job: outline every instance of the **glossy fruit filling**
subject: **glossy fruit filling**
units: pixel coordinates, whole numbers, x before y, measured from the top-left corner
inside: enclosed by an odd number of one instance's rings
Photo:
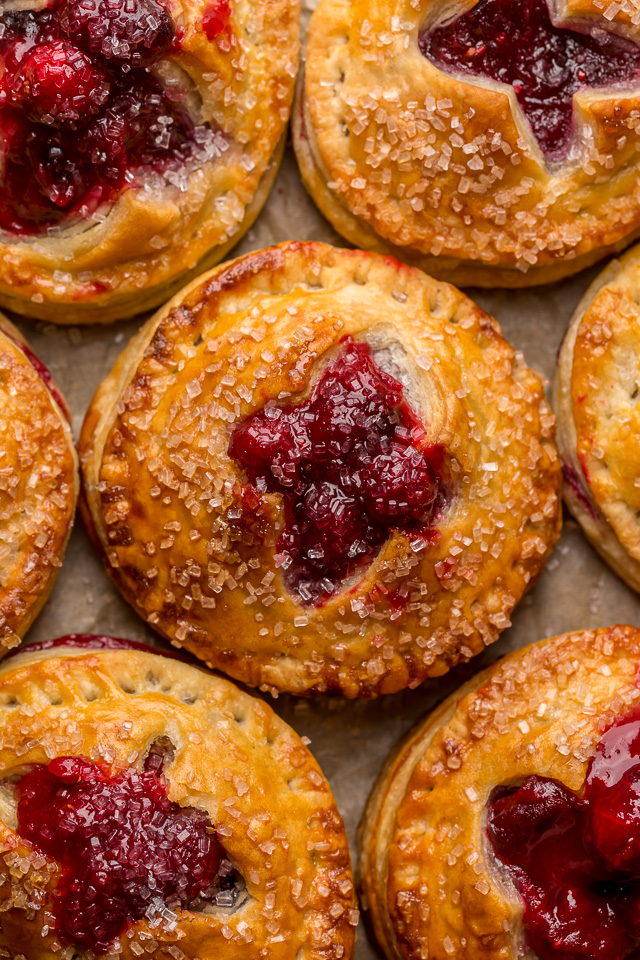
[[[285,523],[277,544],[287,586],[305,603],[318,604],[339,590],[342,583],[372,559],[394,529],[405,531],[418,538],[428,538],[430,514],[440,486],[437,471],[441,458],[441,450],[428,444],[420,421],[406,402],[401,384],[378,367],[367,344],[346,338],[336,359],[324,371],[307,400],[296,404],[270,403],[235,428],[230,446],[230,455],[240,462],[258,493],[277,492],[283,496]]]
[[[577,795],[555,780],[531,775],[517,788],[497,791],[491,799],[488,817],[488,835],[494,851],[511,876],[524,901],[524,921],[527,944],[541,960],[640,960],[640,715],[636,713],[613,724],[602,737],[588,771],[583,789]]]
[[[51,0],[43,9],[0,12],[0,229],[19,236],[49,231],[58,224],[91,218],[102,205],[113,201],[141,171],[161,173],[191,158],[197,141],[205,143],[208,128],[196,127],[186,108],[184,94],[171,85],[163,86],[150,68],[177,45],[175,27],[166,0]]]
[[[454,21],[421,35],[421,52],[438,67],[468,75],[487,77],[513,86],[518,101],[544,154],[551,160],[561,160],[567,153],[573,134],[573,94],[583,88],[638,83],[640,76],[640,47],[612,33],[606,33],[606,21],[602,20],[597,31],[586,23],[561,26],[552,23],[546,0],[482,0]]]
[[[162,775],[162,756],[152,752],[142,773],[131,768],[116,773],[88,760],[62,756],[46,766],[36,766],[21,779],[18,790],[18,829],[20,836],[59,864],[60,872],[53,896],[53,912],[57,934],[62,942],[103,955],[129,924],[166,907],[174,910],[208,894],[219,870],[223,855],[208,817],[200,810],[183,808],[167,799],[167,783]]]

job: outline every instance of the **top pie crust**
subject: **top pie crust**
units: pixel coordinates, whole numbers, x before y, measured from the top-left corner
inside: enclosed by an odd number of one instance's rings
[[[558,418],[559,445],[567,474],[564,493],[567,503],[595,547],[619,575],[636,590],[640,590],[640,488],[638,484],[640,460],[640,412],[638,406],[640,381],[640,249],[636,247],[619,260],[614,261],[598,276],[585,295],[572,318],[559,354],[555,385],[555,407]]]
[[[555,778],[575,792],[583,785],[590,757],[607,726],[639,705],[640,693],[637,682],[640,631],[630,626],[618,626],[596,631],[567,634],[520,649],[478,675],[420,723],[390,757],[371,797],[360,831],[360,869],[364,895],[379,940],[390,960],[514,960],[534,957],[526,946],[522,922],[522,899],[493,854],[486,836],[486,807],[494,787],[519,783],[531,774]]]
[[[212,41],[206,37],[202,21],[210,5],[209,0],[170,0],[171,13],[181,36],[180,49],[163,62],[197,102],[199,122],[208,121],[223,134],[227,146],[218,159],[189,163],[186,182],[178,185],[153,175],[134,182],[96,222],[71,224],[54,234],[16,239],[0,236],[0,304],[15,311],[61,323],[109,322],[161,304],[194,274],[218,262],[249,228],[265,202],[279,165],[298,64],[299,0],[230,0],[229,28]]]
[[[121,936],[121,959],[194,960],[264,958],[271,960],[350,960],[357,917],[346,837],[328,783],[300,738],[266,704],[238,690],[233,684],[176,660],[135,650],[84,651],[69,646],[52,650],[19,654],[0,669],[0,930],[11,960],[58,960],[66,955],[57,942],[47,905],[57,874],[57,865],[34,852],[15,832],[15,802],[7,785],[31,764],[46,764],[58,756],[79,756],[140,768],[153,743],[168,737],[175,749],[174,758],[164,769],[170,800],[206,811],[227,854],[246,882],[248,897],[234,912],[212,905],[206,912],[179,911],[175,922],[138,921]]]
[[[30,361],[31,353],[21,334],[4,316],[0,315],[0,657],[9,648],[17,644],[39,612],[53,587],[72,527],[79,487],[76,452],[64,401],[54,386],[52,392]]]
[[[201,278],[158,313],[130,344],[96,394],[85,420],[80,446],[85,482],[87,520],[115,581],[138,612],[175,643],[244,682],[297,693],[339,692],[348,696],[371,696],[414,686],[478,652],[507,626],[512,608],[543,566],[559,532],[559,467],[553,441],[554,421],[543,395],[542,382],[504,340],[496,323],[461,293],[391,259],[314,244],[290,243],[246,256]],[[275,546],[283,520],[280,494],[265,495],[260,524],[243,504],[244,473],[228,452],[233,425],[275,398],[303,399],[345,335],[368,342],[379,363],[403,383],[407,399],[423,423],[428,441],[444,449],[446,505],[431,525],[433,535],[426,546],[395,530],[361,576],[318,606],[306,606],[284,586]]]
[[[548,166],[510,88],[485,78],[463,79],[443,72],[421,54],[417,41],[424,28],[450,20],[474,4],[457,2],[455,8],[444,0],[321,0],[310,22],[305,68],[294,113],[296,151],[305,183],[324,214],[344,237],[362,247],[395,255],[442,278],[466,285],[522,286],[550,282],[572,274],[632,241],[640,229],[640,179],[637,172],[640,141],[640,88],[587,89],[574,95],[577,135],[566,162]],[[558,8],[559,20],[576,20],[639,40],[640,9],[636,3],[621,4],[607,0],[569,0]]]

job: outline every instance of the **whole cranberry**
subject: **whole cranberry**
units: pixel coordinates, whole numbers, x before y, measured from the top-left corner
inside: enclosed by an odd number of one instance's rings
[[[617,783],[592,801],[587,830],[587,835],[590,843],[611,871],[627,877],[640,878],[640,766],[634,766]]]
[[[360,471],[362,498],[370,515],[377,523],[392,526],[395,522],[417,520],[421,518],[436,496],[436,490],[432,475],[422,455],[412,447],[393,448],[387,453],[380,454],[368,465]]]
[[[135,67],[147,66],[159,59],[171,46],[175,38],[175,27],[167,5],[163,0],[68,0],[61,13],[61,24],[63,32],[76,44],[93,55],[108,61],[115,61]]]
[[[31,54],[22,63],[12,86],[11,98],[14,103],[21,106],[32,119],[53,123],[75,121],[98,113],[108,98],[110,87],[106,74],[89,59],[81,50],[64,40],[58,40],[37,46]]]
[[[492,801],[488,822],[488,832],[493,845],[498,854],[510,861],[514,850],[518,850],[518,856],[524,863],[542,838],[551,830],[558,831],[573,824],[580,806],[580,800],[562,784],[557,781],[531,776],[526,778],[518,788],[507,792]]]

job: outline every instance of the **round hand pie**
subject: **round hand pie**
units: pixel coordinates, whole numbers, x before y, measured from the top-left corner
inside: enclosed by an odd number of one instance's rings
[[[379,941],[390,960],[450,960],[518,960],[633,960],[640,949],[640,695],[637,679],[640,656],[640,630],[619,625],[610,629],[575,633],[543,641],[508,656],[463,687],[414,730],[389,761],[371,797],[361,829],[361,875],[364,892]]]
[[[66,405],[52,380],[49,372],[32,352],[18,330],[0,314],[0,656],[17,644],[42,608],[54,584],[71,530],[79,487],[76,455]]]
[[[496,323],[461,293],[393,260],[318,244],[287,244],[243,257],[199,279],[159,312],[130,344],[94,397],[80,438],[88,522],[115,581],[138,612],[168,638],[240,680],[276,690],[368,696],[413,686],[479,651],[507,626],[512,608],[543,565],[559,531],[559,466],[553,442],[554,419],[543,397],[541,381],[503,339]]]
[[[305,71],[294,115],[296,152],[305,184],[323,213],[343,236],[358,246],[394,255],[442,278],[463,284],[518,286],[546,283],[570,275],[627,244],[640,231],[640,180],[638,172],[640,141],[640,36],[636,5],[603,0],[567,0],[558,7],[543,0],[486,0],[450,3],[440,0],[321,0],[310,22]]]
[[[0,303],[16,311],[58,322],[111,321],[159,304],[199,270],[217,263],[250,227],[266,199],[279,165],[297,68],[299,3],[295,0],[37,0],[27,3],[7,0],[0,11]]]
[[[640,250],[636,248],[619,260],[613,261],[594,281],[576,310],[559,353],[554,390],[559,442],[563,463],[565,501],[592,544],[617,573],[634,589],[640,590],[640,418],[638,404],[640,381],[640,310],[638,306],[640,287]]]
[[[1,751],[0,760],[1,939],[13,959],[97,958],[198,960],[248,958],[349,960],[357,917],[346,835],[327,782],[301,739],[263,703],[193,666],[109,638],[72,636],[19,651],[0,668]]]

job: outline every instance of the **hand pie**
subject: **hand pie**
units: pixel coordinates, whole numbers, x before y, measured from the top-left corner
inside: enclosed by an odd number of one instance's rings
[[[316,244],[289,243],[240,258],[197,280],[155,316],[126,349],[96,393],[85,420],[80,445],[85,484],[87,522],[115,581],[134,608],[165,636],[243,682],[281,691],[371,696],[413,686],[479,651],[507,626],[513,606],[543,566],[559,532],[559,466],[553,442],[554,419],[543,397],[541,381],[503,339],[496,323],[458,291],[388,258]]]
[[[613,569],[634,589],[640,590],[640,417],[638,406],[640,375],[640,310],[638,306],[640,287],[640,250],[636,247],[622,258],[609,264],[590,287],[573,316],[559,353],[554,391],[554,404],[558,421],[558,440],[563,463],[565,501],[593,546]]]
[[[11,0],[0,9],[0,304],[18,312],[59,323],[108,322],[159,305],[199,271],[220,261],[253,223],[267,197],[279,165],[297,70],[299,0],[42,0],[27,3]]]
[[[32,352],[20,333],[6,318],[0,315],[0,566],[2,570],[0,589],[0,656],[19,642],[43,606],[54,584],[72,527],[79,487],[76,455],[66,405],[46,368]]]
[[[346,835],[327,782],[302,740],[262,702],[198,668],[104,637],[73,636],[20,651],[0,668],[1,753],[0,762],[1,936],[10,956],[31,960],[110,958],[194,960],[262,958],[288,960],[295,955],[338,960],[351,958],[357,914]]]
[[[517,287],[551,282],[574,273],[630,242],[640,232],[640,192],[638,188],[640,85],[640,36],[636,6],[607,0],[567,0],[559,9],[543,0],[484,0],[453,4],[437,0],[321,0],[310,22],[305,69],[294,114],[296,152],[305,184],[324,216],[354,245],[396,256],[441,278],[465,285]]]
[[[640,691],[637,680],[640,651],[640,630],[620,626],[591,632],[579,632],[543,641],[508,656],[469,682],[416,727],[390,759],[371,796],[360,834],[362,888],[378,938],[389,960],[427,957],[431,960],[514,960],[525,957],[540,960],[620,960],[636,957],[640,939],[637,917],[640,904]]]

